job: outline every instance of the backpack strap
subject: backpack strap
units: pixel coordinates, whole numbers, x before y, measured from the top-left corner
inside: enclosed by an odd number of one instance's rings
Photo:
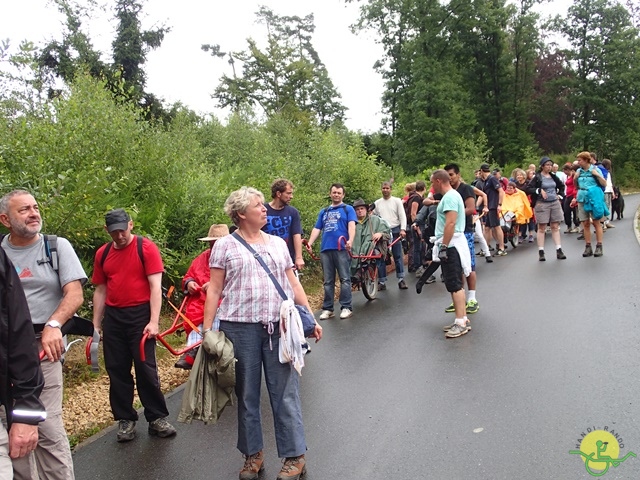
[[[55,235],[43,235],[45,251],[48,261],[56,273],[60,272],[59,271],[59,260],[57,250],[57,243],[58,237]]]
[[[108,242],[110,243],[107,243],[103,252],[100,263],[101,268],[103,269],[106,259],[112,246],[112,242]]]
[[[137,248],[138,254],[142,264],[144,271],[145,266],[145,262],[143,252],[143,237],[138,235],[136,235],[137,241]]]
[[[136,234],[137,249],[138,255],[141,261],[144,270],[145,266],[145,262],[143,252],[143,237]],[[100,263],[101,268],[103,268],[104,264],[112,246],[112,242],[107,243],[102,255]]]

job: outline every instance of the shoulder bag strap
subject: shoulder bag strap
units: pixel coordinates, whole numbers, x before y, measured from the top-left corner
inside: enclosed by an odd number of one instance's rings
[[[257,260],[267,273],[269,277],[278,291],[283,300],[287,300],[288,298],[281,286],[260,255],[239,235],[235,231],[232,235],[236,240],[249,250],[253,257]]]

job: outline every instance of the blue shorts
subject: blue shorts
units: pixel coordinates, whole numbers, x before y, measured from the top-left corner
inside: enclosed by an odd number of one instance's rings
[[[474,233],[472,232],[465,232],[464,234],[467,240],[468,245],[471,256],[471,271],[476,271],[475,251],[474,244]]]

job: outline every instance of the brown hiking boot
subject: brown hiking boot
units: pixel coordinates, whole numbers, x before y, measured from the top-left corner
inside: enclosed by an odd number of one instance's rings
[[[601,244],[597,244],[594,253],[594,257],[601,257],[603,254],[603,248]]]
[[[289,457],[285,459],[282,467],[276,479],[277,480],[298,480],[302,478],[306,475],[306,463],[304,454],[297,457]]]
[[[259,478],[259,474],[264,468],[264,456],[262,450],[252,455],[245,456],[245,461],[244,465],[239,474],[239,480],[256,480]]]
[[[585,248],[585,250],[582,255],[584,257],[589,257],[593,255],[593,253],[592,248],[590,244],[587,244]]]

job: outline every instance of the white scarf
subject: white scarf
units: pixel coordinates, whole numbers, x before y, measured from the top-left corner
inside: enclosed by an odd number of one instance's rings
[[[306,342],[300,317],[293,300],[286,299],[282,303],[280,313],[280,319],[279,326],[280,330],[279,351],[279,359],[281,363],[290,363],[301,376],[301,371],[304,366],[304,352],[302,346]]]

